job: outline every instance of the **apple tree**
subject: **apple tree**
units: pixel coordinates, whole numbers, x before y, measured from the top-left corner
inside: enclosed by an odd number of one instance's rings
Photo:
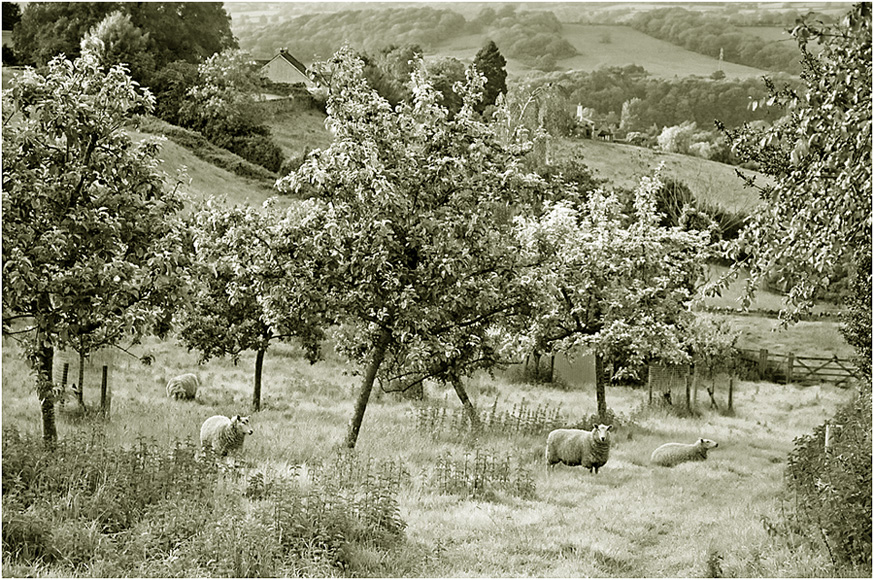
[[[364,376],[345,444],[354,447],[375,379],[409,385],[428,377],[453,385],[473,423],[477,414],[463,389],[461,378],[473,370],[499,362],[489,327],[528,299],[520,282],[520,253],[513,234],[512,216],[522,211],[544,184],[539,177],[522,172],[513,154],[474,110],[482,91],[484,77],[470,72],[466,82],[455,87],[465,103],[455,116],[437,104],[442,97],[427,81],[420,67],[412,76],[413,101],[393,108],[363,81],[363,63],[345,48],[332,59],[332,87],[328,101],[329,123],[335,139],[329,149],[313,151],[300,169],[279,181],[278,189],[318,200],[322,209],[318,219],[323,224],[317,235],[324,261],[322,277],[329,307],[339,324],[338,348],[364,367]]]
[[[698,282],[703,278],[710,233],[660,227],[654,196],[661,182],[656,178],[643,178],[636,191],[633,215],[625,215],[616,196],[597,189],[584,201],[547,201],[542,215],[517,217],[517,234],[530,262],[539,266],[531,270],[527,281],[537,298],[529,312],[507,333],[521,336],[525,352],[577,352],[591,348],[596,354],[598,414],[603,418],[608,414],[600,369],[601,361],[613,362],[616,377],[636,377],[639,368],[650,361],[681,363],[689,358],[684,328],[693,316],[689,308],[694,298]]]
[[[311,245],[304,205],[284,216],[267,202],[263,208],[241,207],[226,208],[209,199],[207,206],[194,214],[190,222],[194,261],[190,270],[191,300],[177,312],[175,323],[179,338],[184,345],[199,351],[204,361],[217,356],[230,356],[236,364],[242,351],[252,350],[256,353],[252,405],[254,411],[260,410],[263,362],[270,343],[295,338],[301,342],[311,363],[318,359],[322,330],[322,292],[314,284],[314,276],[318,269],[313,264],[314,256],[308,249]]]
[[[50,445],[57,439],[52,382],[52,362],[55,349],[73,345],[80,351],[129,340],[136,342],[146,331],[166,332],[188,259],[180,250],[180,232],[175,216],[183,205],[174,188],[167,187],[164,174],[158,169],[158,141],[150,140],[134,143],[123,129],[125,121],[137,110],[151,110],[155,102],[148,92],[140,90],[120,65],[104,71],[93,53],[87,52],[72,62],[57,56],[43,71],[25,70],[3,94],[3,248],[3,333],[20,337],[24,352],[36,377],[36,390],[41,404],[44,440]]]

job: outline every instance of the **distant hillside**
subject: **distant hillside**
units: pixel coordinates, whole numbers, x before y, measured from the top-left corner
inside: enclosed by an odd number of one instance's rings
[[[553,140],[550,150],[552,156],[559,159],[572,157],[581,160],[599,177],[614,185],[630,189],[637,185],[641,177],[650,175],[660,163],[664,164],[665,175],[674,177],[686,184],[699,199],[719,206],[730,211],[749,211],[760,202],[756,191],[744,187],[742,181],[736,174],[736,167],[695,157],[656,151],[651,149],[623,144],[584,139]],[[305,115],[276,112],[267,122],[278,143],[291,155],[299,155],[302,151],[326,147],[331,143],[331,138],[323,123],[325,116],[311,110]],[[746,175],[753,175],[764,183],[768,180],[756,171],[740,170]]]
[[[613,185],[629,189],[636,187],[641,177],[650,176],[659,164],[664,164],[663,175],[673,177],[686,184],[699,200],[717,205],[725,210],[751,212],[760,202],[757,191],[744,187],[742,180],[735,174],[739,168],[695,157],[658,151],[646,148],[623,144],[584,139],[562,140],[552,145],[550,153],[558,159],[573,158],[581,161],[589,167],[595,175]],[[757,172],[741,169],[746,176],[755,176],[758,182],[766,183],[769,179]]]
[[[745,26],[785,20],[797,12],[813,11],[830,14],[838,13],[846,5],[826,2],[791,3],[786,5],[767,3],[647,3],[584,2],[474,3],[443,2],[429,3],[426,8],[419,2],[368,2],[294,3],[241,2],[224,4],[232,17],[232,28],[242,47],[260,58],[270,57],[279,47],[287,47],[307,64],[325,58],[344,41],[369,51],[393,44],[418,43],[425,49],[426,57],[452,56],[468,62],[488,39],[496,40],[508,62],[507,69],[511,79],[524,76],[536,66],[541,70],[594,70],[601,66],[641,65],[653,75],[668,78],[710,74],[721,68],[727,76],[740,78],[759,77],[766,73],[760,69],[724,62],[720,65],[718,58],[693,52],[635,31],[626,25],[630,20],[646,12],[672,7],[722,17],[749,32],[751,37],[768,41],[786,39],[780,27],[762,26],[756,31]],[[528,17],[512,18],[524,14],[543,14],[561,24],[560,31],[548,40],[530,31],[525,42],[536,47],[566,43],[581,53],[570,57],[556,47],[554,60],[515,50],[514,44]],[[496,14],[493,20],[483,14],[490,10]],[[386,16],[375,16],[381,10]]]

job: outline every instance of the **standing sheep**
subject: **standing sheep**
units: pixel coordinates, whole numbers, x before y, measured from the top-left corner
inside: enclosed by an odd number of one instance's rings
[[[177,399],[186,399],[193,400],[200,385],[200,381],[198,376],[192,373],[188,373],[173,378],[167,383],[166,392],[168,397]]]
[[[201,444],[204,449],[211,447],[216,454],[224,456],[231,451],[242,448],[245,436],[254,433],[248,423],[248,417],[243,417],[236,415],[231,418],[220,415],[209,417],[203,424],[200,433]]]
[[[599,469],[607,462],[609,456],[610,442],[609,431],[613,426],[600,424],[590,431],[574,429],[560,429],[551,431],[547,438],[546,457],[547,469],[557,463],[563,463],[569,466],[576,466],[580,465],[597,474]]]
[[[680,463],[691,461],[704,461],[707,457],[708,450],[718,446],[717,442],[704,438],[699,438],[694,444],[672,443],[666,443],[654,450],[651,456],[651,462],[656,465],[668,467],[672,467]]]

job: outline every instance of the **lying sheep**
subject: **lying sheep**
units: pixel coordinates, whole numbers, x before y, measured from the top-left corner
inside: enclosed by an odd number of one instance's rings
[[[236,415],[231,418],[220,415],[209,417],[203,424],[200,433],[201,444],[204,449],[211,448],[218,455],[225,456],[229,452],[241,448],[246,435],[250,435],[254,432],[249,426],[247,417]]]
[[[191,373],[187,373],[173,378],[167,383],[166,392],[168,397],[177,399],[186,399],[193,400],[200,385],[200,381],[197,375]]]
[[[717,447],[718,443],[709,439],[699,438],[694,444],[672,443],[666,443],[654,450],[651,456],[651,461],[653,464],[667,467],[672,467],[680,463],[691,461],[704,461],[707,457],[708,450]]]
[[[574,429],[560,429],[551,431],[547,438],[546,457],[547,469],[557,463],[563,463],[570,466],[576,466],[580,465],[597,474],[599,469],[607,462],[609,455],[610,443],[609,430],[613,427],[601,424],[589,431]]]

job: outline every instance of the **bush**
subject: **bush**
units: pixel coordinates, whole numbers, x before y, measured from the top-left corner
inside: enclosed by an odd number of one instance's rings
[[[794,449],[789,457],[787,471],[787,484],[796,499],[794,518],[815,537],[821,537],[835,565],[865,568],[870,577],[872,562],[872,472],[871,389],[868,385],[851,403],[839,410],[831,420],[816,428],[813,433],[796,439]],[[829,449],[825,449],[825,436],[828,424],[830,435]]]

